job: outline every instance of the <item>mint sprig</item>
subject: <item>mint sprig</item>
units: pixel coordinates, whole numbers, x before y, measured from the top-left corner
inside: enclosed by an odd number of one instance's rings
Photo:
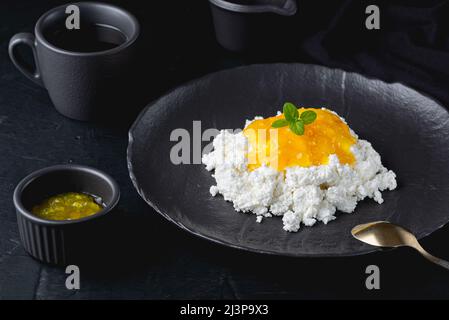
[[[311,124],[316,120],[317,116],[316,112],[309,110],[303,112],[299,115],[297,107],[291,103],[288,102],[284,104],[283,109],[284,119],[278,119],[272,123],[272,127],[277,128],[288,126],[292,132],[298,135],[303,135],[305,130],[305,125]]]

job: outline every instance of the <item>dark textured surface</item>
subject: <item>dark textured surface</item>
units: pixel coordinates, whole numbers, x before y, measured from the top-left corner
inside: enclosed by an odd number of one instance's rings
[[[353,239],[350,232],[355,225],[372,221],[387,220],[403,226],[412,231],[419,238],[443,226],[449,219],[449,205],[446,198],[449,193],[449,152],[440,146],[449,144],[449,114],[442,106],[414,91],[398,84],[386,84],[376,80],[369,80],[359,75],[312,65],[290,64],[258,65],[220,72],[183,86],[152,104],[144,111],[130,131],[129,166],[137,189],[148,202],[166,218],[197,235],[228,245],[253,251],[293,256],[342,256],[371,252],[373,248]],[[261,224],[256,223],[254,215],[236,214],[232,204],[224,201],[221,196],[211,197],[209,187],[216,184],[214,180],[201,164],[174,165],[170,158],[170,150],[178,141],[170,142],[170,133],[179,127],[187,130],[194,145],[193,121],[201,120],[202,131],[211,128],[235,130],[242,127],[245,119],[276,114],[286,100],[300,106],[325,106],[341,115],[362,139],[367,139],[381,155],[385,166],[397,173],[398,190],[383,192],[384,204],[378,205],[368,199],[358,204],[354,214],[340,214],[337,220],[326,225],[318,223],[312,228],[303,227],[298,233],[288,233],[282,230],[281,218],[264,219]],[[191,158],[195,159],[195,148],[190,146]],[[425,207],[430,209],[424,218]],[[210,141],[202,141],[204,147]],[[433,187],[433,192],[426,192]]]
[[[30,31],[40,14],[62,1],[44,1],[0,1],[0,261],[0,299],[13,298],[59,299],[140,298],[366,298],[448,298],[449,274],[432,265],[410,250],[404,249],[347,258],[317,259],[288,258],[255,254],[227,248],[192,236],[171,224],[150,209],[135,191],[128,176],[126,164],[126,154],[128,123],[117,126],[77,122],[64,118],[54,110],[46,92],[21,75],[7,58],[7,43],[12,35],[21,31]],[[22,177],[35,170],[50,165],[72,162],[94,166],[111,174],[119,183],[122,193],[120,207],[123,211],[120,216],[121,228],[103,255],[91,258],[90,263],[81,266],[81,291],[65,290],[65,275],[62,269],[40,264],[27,255],[20,244],[12,197],[13,189]],[[207,1],[177,1],[177,7],[170,0],[164,5],[148,8],[149,1],[114,1],[132,11],[142,23],[147,43],[145,50],[150,66],[146,66],[148,77],[144,80],[145,94],[141,107],[175,85],[213,71],[247,63],[292,60],[287,49],[272,57],[245,57],[226,54],[215,44]],[[449,230],[447,226],[422,240],[423,244],[431,253],[449,259],[447,244]],[[381,272],[381,291],[369,291],[365,289],[365,267],[370,264],[379,265]],[[318,15],[306,21],[311,27],[328,22]],[[132,108],[131,104],[114,108]],[[432,209],[426,207],[422,214],[426,214]],[[432,193],[434,187],[429,187],[428,192]],[[324,7],[316,11],[323,13]]]

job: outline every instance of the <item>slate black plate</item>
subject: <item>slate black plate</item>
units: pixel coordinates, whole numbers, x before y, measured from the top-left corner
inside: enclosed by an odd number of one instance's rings
[[[358,242],[351,237],[350,229],[357,224],[375,220],[387,220],[398,223],[411,230],[420,238],[429,234],[449,222],[449,113],[435,101],[400,84],[388,84],[351,73],[312,65],[290,64],[274,64],[244,67],[215,73],[182,86],[149,105],[136,120],[129,133],[128,164],[131,178],[140,195],[159,213],[180,227],[201,237],[229,246],[258,252],[294,256],[338,256],[364,254],[376,249]],[[235,212],[231,203],[225,202],[221,196],[211,197],[208,191],[214,180],[202,164],[174,165],[170,159],[170,150],[178,141],[170,141],[170,134],[175,129],[184,127],[195,141],[192,121],[201,119],[202,131],[208,128],[229,129],[241,128],[246,120],[258,115],[272,116],[287,100],[301,106],[324,106],[342,115],[361,138],[369,140],[381,155],[385,166],[397,172],[399,186],[397,190],[384,192],[385,203],[379,205],[370,200],[361,201],[353,214],[339,214],[338,218],[327,225],[317,223],[313,228],[303,227],[296,233],[288,233],[282,230],[281,218],[265,219],[260,225],[253,215]],[[193,154],[199,146],[192,146],[191,160],[195,160]]]

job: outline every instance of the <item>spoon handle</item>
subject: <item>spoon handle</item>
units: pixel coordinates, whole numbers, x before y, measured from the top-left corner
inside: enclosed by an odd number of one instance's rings
[[[449,270],[449,262],[447,261],[434,256],[429,253],[424,249],[420,246],[416,247],[416,249],[428,260],[448,270]]]

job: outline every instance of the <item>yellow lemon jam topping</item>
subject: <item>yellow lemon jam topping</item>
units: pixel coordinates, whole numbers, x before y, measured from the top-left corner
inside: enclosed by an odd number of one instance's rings
[[[304,133],[301,135],[296,134],[287,126],[273,129],[272,124],[275,120],[284,119],[284,114],[259,120],[255,120],[243,130],[243,134],[247,137],[249,143],[248,158],[248,169],[253,170],[264,164],[277,170],[282,171],[289,167],[296,166],[307,167],[327,164],[329,155],[336,154],[341,164],[354,164],[355,158],[350,149],[352,145],[356,143],[357,138],[352,135],[348,126],[337,115],[330,111],[325,109],[305,108],[298,108],[299,114],[305,111],[310,110],[314,111],[317,116],[315,120],[304,127]]]
[[[53,196],[45,200],[40,204],[33,207],[31,212],[35,215],[41,218],[49,220],[75,220],[90,216],[102,210],[104,208],[95,201],[94,197],[90,195],[82,193],[69,192]]]

